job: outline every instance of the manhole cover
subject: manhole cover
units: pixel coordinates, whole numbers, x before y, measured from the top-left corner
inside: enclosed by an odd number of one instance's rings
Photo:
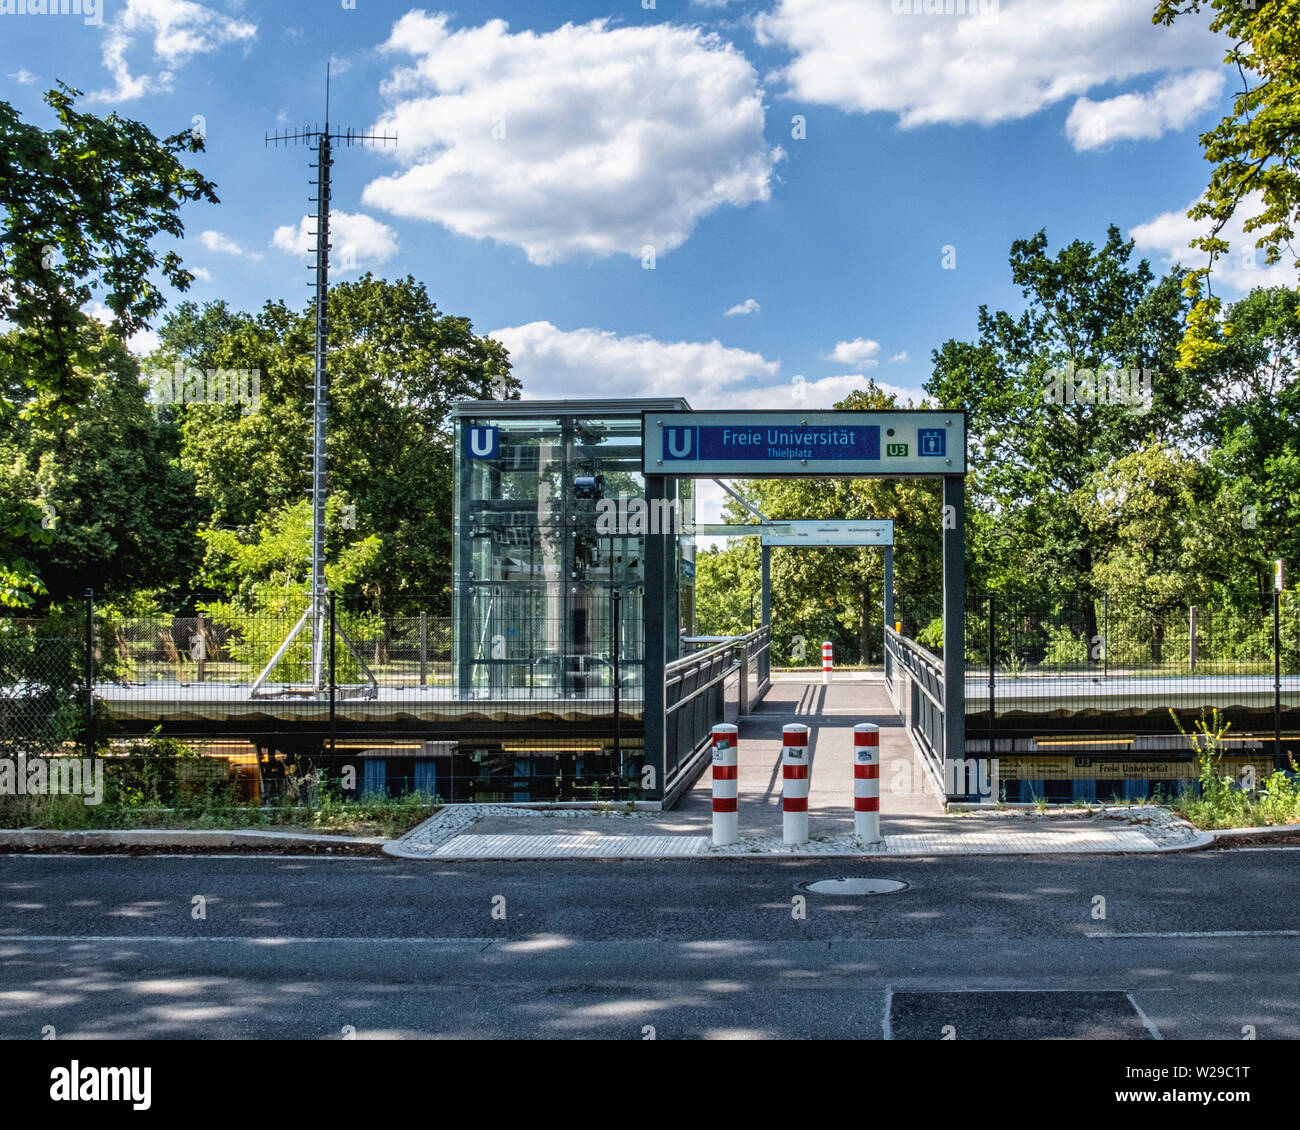
[[[797,889],[819,894],[842,895],[873,895],[894,893],[908,889],[909,883],[895,880],[855,877],[844,877],[813,881],[806,881],[795,884]]]

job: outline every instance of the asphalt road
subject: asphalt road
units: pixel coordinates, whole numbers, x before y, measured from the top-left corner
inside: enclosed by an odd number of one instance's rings
[[[849,860],[431,864],[378,859],[0,856],[0,1038],[37,1039],[48,1025],[59,1038],[274,1038],[477,1037],[659,1039],[750,1037],[963,1039],[1068,1036],[1102,1039],[1239,1039],[1252,1027],[1258,1039],[1300,1039],[1300,988],[1294,974],[1300,944],[1300,854],[1294,849],[1103,857],[994,857],[857,863]],[[888,877],[912,884],[905,892],[881,896],[806,895],[806,916],[797,918],[796,883],[840,875]]]

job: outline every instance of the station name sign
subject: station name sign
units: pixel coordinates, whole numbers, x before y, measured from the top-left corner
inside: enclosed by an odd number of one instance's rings
[[[860,521],[790,521],[771,528],[761,527],[761,543],[766,546],[801,546],[805,547],[850,546],[893,546],[893,520],[864,520]]]
[[[801,413],[777,412],[648,412],[643,414],[643,472],[683,477],[872,476],[939,476],[965,473],[965,416],[963,412],[919,411],[840,411]]]

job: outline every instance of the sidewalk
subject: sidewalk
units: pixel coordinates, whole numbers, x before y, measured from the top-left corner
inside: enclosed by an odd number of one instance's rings
[[[1086,852],[1152,852],[1205,845],[1210,840],[1167,811],[1151,806],[1043,814],[1010,809],[947,815],[878,678],[845,680],[833,683],[793,681],[775,683],[755,712],[740,719],[738,774],[740,842],[719,849],[711,845],[711,775],[707,770],[671,812],[628,813],[612,803],[608,811],[524,809],[489,805],[452,805],[384,849],[386,853],[405,858],[472,859],[593,858],[751,858],[756,855],[886,857],[915,855]],[[792,721],[809,725],[810,790],[809,795],[810,843],[793,848],[781,844],[781,726]],[[863,721],[880,725],[881,844],[863,845],[853,837],[853,726]]]

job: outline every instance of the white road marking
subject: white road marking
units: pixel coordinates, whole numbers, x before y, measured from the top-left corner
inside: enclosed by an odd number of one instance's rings
[[[165,944],[194,944],[198,943],[247,944],[271,947],[304,944],[354,943],[483,945],[488,943],[520,941],[518,937],[480,938],[411,937],[377,937],[355,936],[323,937],[185,936],[144,935],[140,936],[61,935],[0,935],[0,948],[7,944],[22,943],[116,944],[123,945],[142,943]]]
[[[1140,1018],[1143,1024],[1152,1035],[1153,1039],[1162,1041],[1163,1037],[1156,1026],[1146,1015],[1136,1001],[1131,992],[1126,991],[1124,995],[1128,1000]]]
[[[155,854],[125,851],[102,853],[86,853],[69,851],[31,852],[0,852],[0,859],[32,858],[37,859],[134,859],[146,861],[169,859],[232,859],[285,860],[299,862],[310,859],[318,859],[326,861],[369,862],[393,862],[395,857],[366,855],[341,855],[305,853],[285,854],[266,854],[254,851],[235,853],[202,852],[196,853],[163,853]]]
[[[882,1020],[882,1038],[886,1041],[892,1041],[892,999],[893,993],[892,986],[887,984],[884,993],[884,1012]]]
[[[1279,937],[1300,937],[1300,930],[1277,930],[1229,931],[1112,932],[1091,931],[1085,933],[1085,937],[1099,939],[1171,939],[1222,938]]]

